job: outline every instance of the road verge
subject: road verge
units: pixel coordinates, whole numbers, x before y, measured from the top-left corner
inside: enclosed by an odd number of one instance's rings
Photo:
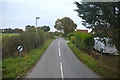
[[[101,76],[106,79],[111,78],[116,79],[117,77],[117,80],[118,80],[119,77],[118,72],[113,71],[115,70],[110,70],[112,69],[104,65],[104,63],[102,63],[102,65],[98,62],[100,61],[95,60],[94,58],[87,54],[81,51],[79,50],[81,49],[79,49],[70,41],[68,44],[71,49],[73,52],[80,60],[81,61],[90,68],[96,73],[100,75]]]
[[[41,45],[38,49],[34,49],[29,52],[29,53],[22,55],[21,62],[19,58],[20,57],[12,58],[8,58],[3,60],[2,63],[2,78],[3,80],[6,79],[18,79],[22,77],[25,73],[29,71],[29,68],[30,70],[33,65],[34,67],[34,65],[39,59],[41,55],[42,55],[49,45],[55,38],[47,40],[46,41],[42,46]]]

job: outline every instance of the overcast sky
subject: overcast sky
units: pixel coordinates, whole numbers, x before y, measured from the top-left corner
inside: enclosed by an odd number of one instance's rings
[[[69,17],[77,24],[79,24],[79,27],[76,28],[81,29],[88,29],[83,26],[82,26],[80,22],[82,21],[78,16],[77,14],[79,14],[73,10],[77,9],[76,5],[73,3],[76,1],[81,1],[79,0],[3,0],[2,3],[2,28],[20,28],[24,30],[25,30],[25,26],[28,25],[35,25],[35,19],[38,15],[40,18],[38,21],[38,26],[40,26],[47,25],[51,27],[51,31],[54,26],[55,22],[58,18]],[[55,32],[55,29],[54,30]]]

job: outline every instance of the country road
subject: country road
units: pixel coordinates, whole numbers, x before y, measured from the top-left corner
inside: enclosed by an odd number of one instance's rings
[[[101,77],[97,75],[90,69],[77,58],[70,49],[67,44],[65,39],[63,38],[57,37],[59,38],[57,38],[52,42],[44,53],[41,57],[38,63],[37,64],[30,73],[28,71],[26,78],[63,78],[61,79],[68,78],[99,78]]]

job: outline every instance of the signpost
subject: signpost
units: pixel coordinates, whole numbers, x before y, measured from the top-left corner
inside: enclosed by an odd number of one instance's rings
[[[102,65],[102,57],[103,49],[100,49],[101,55],[100,65],[101,63]]]
[[[23,47],[22,46],[18,46],[18,48],[17,48],[19,52],[20,59],[21,61],[21,52],[23,49]]]

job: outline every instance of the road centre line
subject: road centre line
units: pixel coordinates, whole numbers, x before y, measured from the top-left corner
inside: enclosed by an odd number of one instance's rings
[[[60,45],[60,41],[61,37],[58,42],[58,48]]]
[[[59,56],[61,56],[60,49],[59,47]]]
[[[60,44],[58,41],[58,46],[59,48]]]
[[[60,61],[60,67],[62,80],[64,80],[63,71],[62,61],[61,63]]]

